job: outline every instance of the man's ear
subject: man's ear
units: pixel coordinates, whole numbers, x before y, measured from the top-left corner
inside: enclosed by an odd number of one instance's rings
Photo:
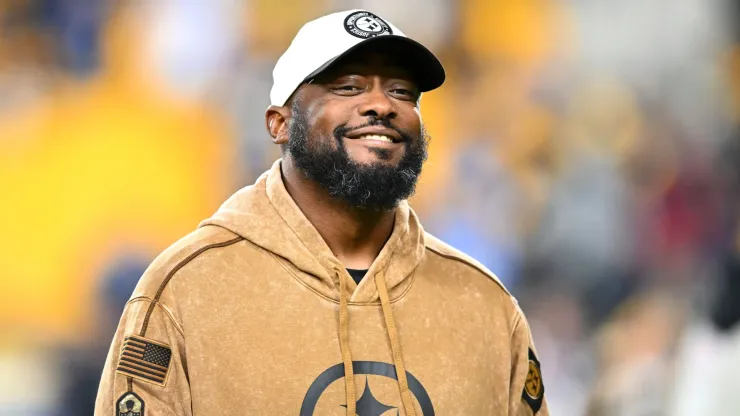
[[[284,106],[282,107],[271,105],[267,109],[265,115],[266,125],[268,132],[272,138],[273,143],[281,145],[288,143],[288,121],[290,114],[290,109]]]

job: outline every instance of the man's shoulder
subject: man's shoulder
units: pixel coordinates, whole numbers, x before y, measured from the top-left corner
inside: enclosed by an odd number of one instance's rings
[[[171,278],[178,272],[194,260],[209,251],[221,249],[227,247],[244,240],[242,237],[224,228],[217,226],[202,226],[182,238],[167,248],[153,260],[141,278],[131,298],[143,297],[155,300],[159,297]]]
[[[426,249],[434,253],[443,259],[457,265],[459,267],[467,270],[481,277],[489,280],[496,284],[503,292],[515,301],[513,297],[496,275],[482,264],[470,256],[455,248],[429,233],[425,232],[424,238]]]

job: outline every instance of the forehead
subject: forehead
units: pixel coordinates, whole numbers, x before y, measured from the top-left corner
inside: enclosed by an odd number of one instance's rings
[[[401,54],[393,53],[392,49],[377,50],[373,49],[363,49],[350,54],[335,63],[317,77],[317,80],[329,81],[334,78],[352,74],[365,75],[376,75],[388,78],[395,78],[410,82],[415,84],[415,78],[408,69],[408,64],[404,62]]]

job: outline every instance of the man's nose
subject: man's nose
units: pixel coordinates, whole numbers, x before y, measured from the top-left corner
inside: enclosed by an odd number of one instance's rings
[[[386,93],[379,82],[375,82],[367,91],[362,94],[363,103],[359,107],[360,115],[367,117],[372,116],[379,119],[391,119],[395,117],[397,113],[394,102]]]

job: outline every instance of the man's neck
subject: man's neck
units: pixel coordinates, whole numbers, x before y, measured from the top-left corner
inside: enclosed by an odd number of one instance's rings
[[[337,258],[346,268],[355,269],[368,269],[375,259],[392,233],[395,216],[394,211],[382,212],[352,208],[346,204],[331,197],[324,188],[307,178],[294,166],[289,158],[284,158],[281,164],[283,180],[288,192],[304,214],[317,230]]]

